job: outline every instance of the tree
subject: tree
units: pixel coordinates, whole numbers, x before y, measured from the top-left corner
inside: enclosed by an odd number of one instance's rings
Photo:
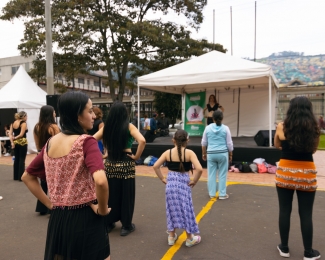
[[[95,69],[101,69],[107,72],[111,96],[113,100],[122,100],[125,86],[127,82],[126,75],[131,64],[136,68],[133,72],[134,77],[174,65],[193,56],[201,55],[207,51],[213,49],[213,45],[205,40],[195,40],[191,38],[191,29],[198,29],[203,20],[202,11],[208,0],[100,0],[52,0],[52,23],[53,41],[58,53],[63,53],[67,56],[74,56],[83,57],[82,62],[87,61],[88,68]],[[38,55],[44,57],[45,50],[44,7],[44,0],[11,0],[3,9],[0,19],[12,21],[17,18],[26,20],[25,25],[24,38],[18,47],[23,56]],[[180,25],[166,20],[167,13],[174,13],[187,20],[187,25]],[[117,80],[119,91],[116,96],[113,75],[114,71],[117,75]],[[217,45],[217,50],[226,51],[221,45]]]
[[[168,93],[160,92],[155,92],[154,95],[154,106],[158,113],[164,112],[166,116],[170,119],[174,127],[175,122],[176,124],[176,120],[181,114],[181,95]]]

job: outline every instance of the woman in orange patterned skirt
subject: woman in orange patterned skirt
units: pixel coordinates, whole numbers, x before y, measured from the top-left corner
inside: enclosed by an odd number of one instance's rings
[[[288,244],[289,236],[291,211],[294,192],[296,191],[298,200],[299,212],[304,248],[304,260],[316,259],[320,259],[320,253],[312,248],[313,236],[313,226],[312,217],[313,207],[317,185],[316,173],[317,173],[315,165],[313,161],[313,154],[318,147],[320,132],[318,124],[313,112],[311,102],[305,97],[296,97],[290,101],[289,108],[287,112],[286,118],[283,123],[278,124],[274,139],[275,146],[282,151],[281,157],[276,174],[276,185],[279,203],[279,225],[281,241],[277,248],[281,257],[290,257]]]

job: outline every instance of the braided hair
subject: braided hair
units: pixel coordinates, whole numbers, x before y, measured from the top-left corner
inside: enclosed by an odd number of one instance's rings
[[[182,161],[181,150],[182,147],[185,146],[188,139],[188,133],[184,130],[177,130],[174,135],[174,139],[176,144],[179,158],[180,162],[180,169],[179,167],[180,172],[185,172],[184,166]]]

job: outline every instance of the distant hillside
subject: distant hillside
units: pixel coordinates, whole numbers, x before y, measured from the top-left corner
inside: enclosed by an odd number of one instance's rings
[[[276,77],[281,85],[282,86],[295,79],[303,82],[309,86],[316,86],[325,85],[325,55],[307,56],[276,56],[272,55],[272,56],[255,61],[266,64],[271,65]]]

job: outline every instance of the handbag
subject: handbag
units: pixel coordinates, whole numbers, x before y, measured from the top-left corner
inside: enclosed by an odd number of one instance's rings
[[[267,173],[268,171],[266,166],[264,165],[266,164],[257,164],[258,169],[258,173]]]
[[[271,165],[269,164],[267,168],[267,172],[271,174],[275,174],[277,169],[277,167],[273,165]]]

